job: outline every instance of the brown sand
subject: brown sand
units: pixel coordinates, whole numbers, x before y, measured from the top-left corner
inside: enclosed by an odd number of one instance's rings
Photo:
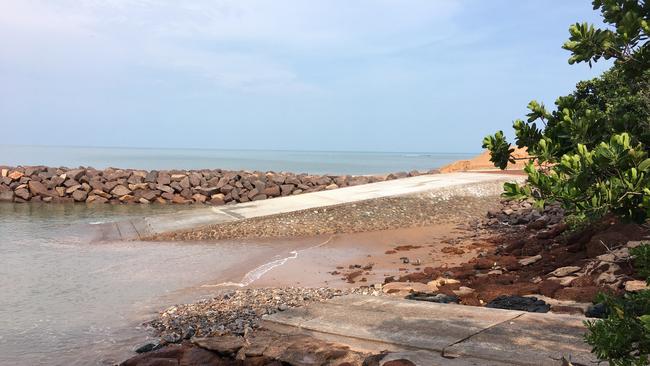
[[[283,265],[275,267],[250,285],[256,287],[285,286],[346,288],[383,283],[385,278],[391,276],[397,277],[410,273],[420,271],[427,267],[455,266],[468,261],[475,256],[480,247],[473,242],[471,233],[452,224],[438,224],[421,227],[405,228],[361,233],[339,234],[330,236],[306,237],[304,241],[326,243],[322,245],[298,251],[296,258],[289,259]],[[403,263],[402,257],[407,257],[410,263]]]
[[[441,168],[440,173],[448,173],[460,171],[488,170],[489,171],[493,170],[500,171],[490,160],[490,153],[486,150],[481,154],[470,160],[459,160]],[[526,149],[515,148],[515,150],[511,155],[517,159],[514,164],[509,164],[506,171],[522,171],[528,161],[528,154]]]

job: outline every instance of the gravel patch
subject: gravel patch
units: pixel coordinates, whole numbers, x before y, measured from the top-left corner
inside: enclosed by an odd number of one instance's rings
[[[382,296],[381,291],[368,288],[342,289],[320,288],[290,288],[257,288],[228,291],[219,296],[193,303],[173,306],[161,312],[159,318],[145,324],[154,329],[164,343],[176,343],[194,336],[202,337],[228,334],[245,335],[258,327],[262,316],[306,305],[310,303],[324,301],[339,296],[350,294],[360,294],[372,296]]]
[[[421,195],[378,198],[359,202],[332,206],[277,215],[248,219],[190,230],[163,234],[149,238],[153,240],[191,241],[196,240],[213,240],[241,238],[287,237],[364,232],[422,226],[434,224],[465,222],[482,219],[487,210],[498,205],[499,199],[497,195],[475,196],[455,196],[420,194]]]

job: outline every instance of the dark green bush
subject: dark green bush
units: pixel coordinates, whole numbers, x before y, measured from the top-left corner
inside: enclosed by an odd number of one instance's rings
[[[576,23],[569,28],[570,37],[563,47],[571,52],[569,64],[585,62],[590,65],[602,59],[614,59],[614,66],[598,78],[578,83],[575,91],[569,95],[558,98],[552,111],[547,110],[543,104],[533,101],[527,106],[530,111],[524,120],[516,120],[513,124],[517,147],[527,149],[530,158],[525,170],[528,176],[527,184],[505,184],[504,196],[517,199],[534,198],[540,207],[549,202],[560,202],[573,222],[587,224],[608,215],[641,223],[646,221],[650,215],[650,70],[650,50],[647,43],[650,33],[650,4],[643,0],[593,0],[594,10],[600,10],[607,27],[602,30],[585,23]],[[608,314],[605,319],[587,322],[589,332],[585,337],[599,359],[614,365],[647,365],[650,352],[650,290],[617,297],[602,293],[597,300],[605,305]],[[512,156],[513,148],[500,131],[483,139],[483,147],[491,151],[491,161],[501,169],[514,160]],[[631,250],[636,271],[645,278],[650,277],[650,245],[644,245]]]

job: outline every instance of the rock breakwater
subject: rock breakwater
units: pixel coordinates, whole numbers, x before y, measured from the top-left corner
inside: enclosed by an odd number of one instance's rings
[[[246,202],[271,198],[332,189],[419,175],[418,172],[402,172],[378,176],[320,175],[249,171],[227,171],[219,169],[205,170],[141,170],[108,168],[102,170],[82,167],[74,169],[37,166],[6,167],[0,167],[0,201],[9,202],[65,202],[110,203],[116,204],[125,203],[174,203],[178,204],[201,203],[217,205]]]

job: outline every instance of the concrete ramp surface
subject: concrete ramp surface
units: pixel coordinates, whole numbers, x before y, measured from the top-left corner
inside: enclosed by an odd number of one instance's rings
[[[105,224],[102,229],[102,240],[124,240],[139,239],[158,234],[175,231],[192,229],[204,226],[231,222],[246,219],[357,202],[379,198],[417,194],[428,194],[451,198],[455,196],[480,196],[497,195],[501,193],[503,183],[507,181],[522,181],[526,177],[501,174],[471,173],[452,173],[446,174],[425,175],[329,190],[230,205],[210,207],[203,206],[188,210],[181,210],[177,213],[138,218]]]
[[[543,314],[450,304],[440,304],[384,297],[348,295],[325,302],[274,314],[263,319],[263,327],[283,333],[305,333],[321,339],[346,345],[358,350],[377,352],[385,350],[399,352],[417,364],[428,365],[561,365],[563,357],[575,364],[591,364],[596,361],[583,339],[585,330],[582,317],[554,314]]]

